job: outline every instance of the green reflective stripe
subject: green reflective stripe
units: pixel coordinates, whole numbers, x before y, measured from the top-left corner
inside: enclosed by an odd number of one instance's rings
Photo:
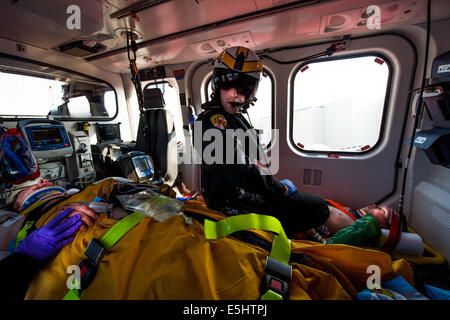
[[[120,220],[102,237],[101,241],[104,246],[106,250],[110,250],[120,238],[124,235],[144,218],[144,215],[139,213],[135,212]]]
[[[289,264],[291,252],[291,245],[290,241],[287,237],[283,229],[280,224],[280,230],[279,234],[274,236],[274,238],[270,255],[273,259],[277,260],[286,264]]]
[[[215,222],[205,219],[205,235],[207,239],[215,239],[225,237],[235,232],[239,231],[252,229],[259,230],[265,230],[274,232],[278,233],[281,227],[280,223],[277,219],[272,216],[253,214],[247,214],[243,215],[239,215],[228,217],[219,221]]]
[[[205,219],[204,225],[205,235],[206,239],[216,239],[225,237],[235,232],[245,230],[261,230],[270,231],[275,233],[270,254],[270,257],[286,264],[288,264],[290,259],[291,249],[290,241],[287,237],[278,219],[272,216],[253,214],[247,214],[243,215],[238,215],[226,218],[216,222]],[[279,294],[269,289],[268,291],[261,296],[261,300],[283,300],[283,297]]]
[[[72,289],[64,296],[63,300],[81,300],[81,296],[82,297],[84,292],[83,292],[80,294],[78,289]]]
[[[84,294],[84,290],[82,291],[78,289],[76,289],[80,287],[80,284],[77,278],[73,278],[72,282],[73,288],[69,290],[62,300],[81,300],[81,299]]]
[[[278,219],[272,216],[255,214],[246,214],[244,215],[238,215],[226,218],[216,222],[205,219],[204,226],[206,239],[216,239],[225,237],[235,232],[245,230],[264,230],[276,233],[274,238],[270,255],[273,258],[279,261],[287,264],[289,263],[291,250],[290,241],[287,237]]]
[[[145,216],[139,213],[135,212],[119,220],[101,239],[101,241],[107,251],[111,249],[121,238],[123,236],[143,219]],[[84,294],[84,289],[83,291],[76,289],[70,289],[68,293],[64,296],[63,300],[80,300]]]
[[[34,225],[34,222],[32,221],[28,221],[24,226],[19,232],[17,235],[15,245],[15,250],[19,244],[22,240],[23,241],[28,234],[28,230]]]
[[[265,294],[261,296],[261,300],[283,300],[282,296],[275,292],[271,290],[268,290]]]

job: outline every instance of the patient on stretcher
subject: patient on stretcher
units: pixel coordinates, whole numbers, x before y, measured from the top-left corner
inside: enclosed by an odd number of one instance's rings
[[[328,240],[339,231],[350,226],[358,219],[362,218],[367,215],[374,217],[382,229],[387,229],[393,209],[391,208],[374,204],[355,210],[340,204],[332,200],[327,200],[329,211],[330,209],[330,216],[324,225],[319,226],[306,232],[310,236],[317,241],[317,234],[326,239],[323,240]],[[180,199],[188,197],[194,193],[187,188],[182,182],[180,188],[174,187],[175,191],[180,195]],[[197,195],[201,200],[201,195]]]
[[[219,219],[220,213],[197,206],[195,201],[188,200],[193,206],[187,204],[183,209],[183,219],[176,218],[164,223],[157,223],[159,217],[145,214],[155,219],[145,219],[133,229],[120,241],[114,246],[115,254],[106,255],[99,267],[96,279],[87,289],[84,298],[89,299],[181,299],[187,296],[202,299],[258,298],[260,294],[259,290],[260,276],[264,266],[265,253],[252,242],[250,246],[244,246],[245,240],[253,240],[253,237],[239,239],[235,244],[229,239],[215,240],[210,244],[199,224],[200,220],[191,219],[197,214],[198,218]],[[105,181],[95,186],[90,186],[79,193],[63,199],[40,218],[40,225],[47,223],[56,215],[52,211],[61,211],[62,206],[73,206],[84,214],[86,232],[79,232],[73,243],[63,248],[57,256],[33,280],[27,293],[26,299],[60,299],[67,293],[66,282],[68,265],[78,264],[85,259],[85,248],[91,239],[101,239],[107,229],[111,230],[117,221],[129,214],[132,209],[120,208],[121,204],[115,201],[123,195],[130,196],[133,200],[146,198],[133,196],[148,190],[144,185],[118,183]],[[308,271],[308,279],[319,279],[314,281],[315,285],[309,285],[299,290],[300,283],[305,283],[302,272],[293,273],[297,279],[290,284],[294,288],[291,292],[293,299],[331,299],[354,298],[361,288],[359,276],[359,270],[365,268],[366,264],[383,263],[383,272],[389,275],[400,270],[398,274],[407,276],[408,274],[392,264],[382,253],[371,250],[364,251],[350,246],[342,247],[340,252],[336,252],[331,246],[317,246],[304,243],[305,247],[293,246],[294,256],[300,256],[301,248],[308,248],[308,255],[314,264],[305,267]],[[332,230],[352,224],[353,218],[346,219],[344,211],[330,204],[333,213],[326,225]],[[359,210],[361,215],[373,215],[380,225],[387,225],[389,210],[372,205]],[[348,287],[344,290],[332,271],[314,270],[319,261],[328,265],[327,270],[339,270],[339,280],[345,275],[345,285],[350,287],[352,295],[348,294]],[[181,266],[187,265],[197,271],[196,285],[191,288],[192,274],[179,272]],[[239,254],[253,262],[241,264],[239,259],[229,259],[226,264],[209,258],[215,256],[224,260]],[[95,211],[101,207],[90,206],[96,197],[104,198],[103,211]],[[160,208],[167,203],[180,203],[180,200],[155,197],[166,201],[157,201]],[[178,190],[183,197],[192,193],[182,184]],[[348,259],[343,258],[343,252],[353,259],[351,266],[346,264]],[[216,269],[220,267],[225,268],[213,273],[205,272],[205,268]],[[357,265],[358,271],[353,271],[353,265]],[[213,291],[208,284],[215,283]],[[187,290],[179,290],[180,284]],[[335,287],[330,290],[330,283]],[[224,275],[228,280],[223,282]],[[212,277],[219,275],[217,279]]]
[[[109,203],[102,201],[88,201],[78,200],[72,202],[69,200],[73,194],[79,192],[79,189],[74,192],[65,191],[61,188],[42,178],[37,184],[28,187],[19,193],[15,198],[9,209],[0,211],[0,248],[0,252],[8,250],[9,243],[14,239],[24,224],[24,220],[31,215],[38,216],[41,212],[45,212],[58,205],[62,200],[66,203],[58,209],[61,210],[72,207],[73,211],[68,218],[76,214],[80,214],[83,223],[79,231],[86,232],[91,226],[92,228],[102,212],[108,212],[109,218],[118,220],[124,217],[130,213],[123,209],[119,202]],[[138,188],[139,184],[124,184],[117,182],[116,186],[123,185],[123,194],[146,190],[153,195],[158,194],[148,189],[157,190],[153,187],[145,184]],[[176,206],[181,207],[182,203]]]
[[[53,205],[66,198],[68,198],[74,193],[70,192],[62,192],[63,189],[58,187],[42,178],[37,184],[29,187],[20,192],[16,197],[9,210],[0,210],[0,226],[2,227],[0,231],[0,259],[6,257],[11,241],[15,239],[18,233],[25,223],[32,208],[33,202],[39,202],[40,206],[37,206],[37,210],[44,212]],[[74,209],[67,218],[80,213],[82,224],[79,231],[85,232],[94,225],[100,214],[89,207],[89,203],[79,202],[67,203],[58,210],[62,211],[68,208]]]
[[[327,200],[330,212],[330,216],[324,225],[316,227],[315,230],[327,238],[332,236],[342,229],[350,226],[358,219],[362,218],[367,215],[373,216],[378,223],[380,227],[385,229],[388,228],[389,220],[393,210],[392,208],[381,206],[374,204],[355,210],[351,209],[331,200]]]

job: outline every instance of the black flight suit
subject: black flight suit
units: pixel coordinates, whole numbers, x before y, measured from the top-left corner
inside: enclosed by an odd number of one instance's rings
[[[292,237],[296,234],[325,223],[330,214],[326,201],[319,197],[304,193],[296,192],[292,195],[285,196],[286,187],[271,175],[263,175],[258,167],[248,161],[248,142],[245,143],[245,154],[247,161],[242,164],[237,164],[236,150],[240,146],[234,141],[235,160],[232,164],[226,164],[226,129],[241,129],[245,132],[249,128],[254,130],[248,122],[240,113],[235,115],[228,114],[218,102],[211,101],[201,106],[206,110],[199,115],[197,121],[202,121],[202,133],[209,129],[219,130],[222,134],[224,144],[223,151],[223,163],[205,164],[205,148],[215,141],[202,141],[202,175],[201,179],[203,195],[209,208],[219,211],[227,215],[231,215],[239,213],[257,213],[275,216],[281,223],[288,237]],[[213,149],[209,147],[208,152]]]

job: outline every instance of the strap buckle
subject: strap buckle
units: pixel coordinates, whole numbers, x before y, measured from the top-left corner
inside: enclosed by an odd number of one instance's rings
[[[103,257],[106,251],[106,250],[102,243],[96,239],[92,239],[84,252],[90,262],[94,265],[98,265],[98,264]]]
[[[88,287],[95,277],[99,263],[103,257],[106,251],[104,247],[101,242],[93,238],[88,245],[85,251],[85,255],[87,256],[87,259],[84,259],[80,264],[81,287],[82,291]]]
[[[81,290],[85,290],[88,287],[95,277],[97,270],[98,265],[93,265],[90,261],[89,259],[85,259],[79,264],[81,280],[80,287]]]
[[[260,288],[261,292],[263,295],[270,290],[279,295],[284,299],[282,300],[287,300],[289,296],[289,289],[288,284],[292,279],[292,266],[281,262],[270,257],[267,257],[266,261],[265,270],[266,274],[262,280]]]

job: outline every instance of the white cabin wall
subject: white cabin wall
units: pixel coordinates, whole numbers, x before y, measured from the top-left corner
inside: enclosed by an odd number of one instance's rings
[[[428,159],[424,151],[413,147],[406,180],[405,211],[409,225],[422,236],[425,242],[445,256],[448,262],[450,259],[450,170],[442,166],[432,164]],[[427,78],[429,78],[433,60],[438,55],[450,50],[450,44],[448,40],[448,31],[450,27],[450,20],[441,20],[431,24],[431,31],[430,48],[427,69]],[[421,25],[414,30],[413,40],[420,49],[418,70],[415,83],[415,88],[420,87],[422,79],[425,43],[426,31],[426,25]],[[418,131],[430,129],[432,124],[425,110],[421,125]],[[412,134],[413,116],[410,121],[405,137],[405,142]]]
[[[127,107],[126,111],[127,111],[130,129],[130,139],[123,141],[128,141],[135,140],[137,136],[138,127],[139,121],[139,106],[135,88],[131,80],[131,73],[127,74],[121,73],[120,75],[123,82],[123,86],[124,94],[126,97]]]
[[[193,62],[195,63],[182,64],[173,66],[173,70],[184,70],[185,74],[183,78],[177,80],[178,89],[180,97],[180,104],[182,115],[183,123],[184,143],[182,147],[178,149],[178,172],[183,182],[189,190],[194,190],[200,193],[200,165],[194,163],[192,155],[193,149],[193,134],[192,127],[189,123],[189,116],[190,112],[187,108],[193,109],[194,114],[198,114],[195,110],[195,98],[192,90],[193,82],[192,76],[194,71],[201,62]],[[184,94],[185,101],[182,100]]]
[[[298,186],[300,191],[314,194],[337,201],[352,207],[358,208],[375,202],[393,191],[395,169],[394,166],[402,128],[397,123],[402,122],[407,103],[410,80],[413,67],[413,52],[408,42],[402,38],[391,35],[384,36],[356,39],[350,41],[346,51],[340,52],[335,56],[352,54],[360,52],[375,51],[384,53],[391,61],[393,66],[392,81],[393,86],[387,108],[386,121],[381,144],[372,153],[349,156],[342,156],[338,159],[327,157],[325,153],[316,155],[295,151],[289,143],[288,131],[289,123],[288,105],[290,104],[290,83],[295,65],[276,65],[270,61],[264,61],[274,72],[276,76],[276,113],[275,117],[276,128],[280,130],[279,152],[280,156],[280,170],[276,176],[278,180],[289,178]],[[319,52],[325,49],[329,44],[291,50],[275,55],[280,60],[290,60]],[[322,186],[303,185],[303,170],[308,168],[322,170]],[[407,71],[401,73],[402,68]]]
[[[185,80],[187,97],[190,101],[191,105],[194,109],[196,115],[202,112],[201,103],[202,105],[202,91],[206,80],[208,76],[212,71],[212,65],[206,61],[202,61],[193,63],[187,68]],[[186,175],[186,185],[196,191],[201,191],[201,166],[198,164],[193,163],[193,164],[184,166],[184,170],[191,172]],[[193,137],[193,132],[190,130],[190,136]],[[192,137],[191,142],[192,144]]]

